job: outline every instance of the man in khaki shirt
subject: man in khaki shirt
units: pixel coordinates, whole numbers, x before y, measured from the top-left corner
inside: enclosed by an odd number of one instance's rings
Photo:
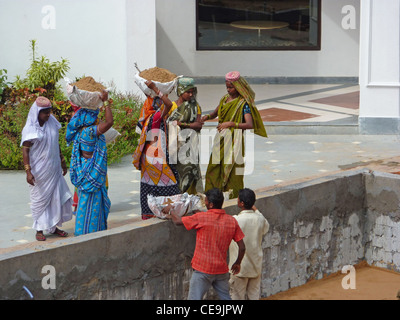
[[[231,274],[230,285],[231,283],[231,295],[233,300],[245,300],[246,296],[250,300],[258,300],[260,297],[261,271],[262,267],[263,253],[261,245],[263,237],[269,230],[269,224],[267,220],[258,210],[254,205],[256,199],[255,194],[251,189],[246,188],[239,191],[238,202],[238,207],[242,210],[239,214],[234,216],[237,220],[241,229],[245,235],[244,240],[246,248],[246,252],[241,263],[241,269],[239,273],[235,275]],[[230,266],[235,262],[234,260],[238,253],[238,247],[236,243],[232,242],[229,248]]]

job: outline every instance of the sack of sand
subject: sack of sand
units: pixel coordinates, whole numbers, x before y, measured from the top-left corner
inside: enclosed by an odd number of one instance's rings
[[[103,106],[103,102],[100,98],[100,93],[103,89],[108,91],[108,89],[100,83],[95,81],[91,76],[81,78],[78,82],[72,83],[70,79],[64,78],[67,84],[66,90],[67,90],[68,99],[73,103],[80,107],[95,110]]]
[[[176,215],[183,216],[190,213],[196,211],[200,211],[204,210],[200,196],[186,193],[170,196],[154,196],[150,194],[147,197],[148,206],[155,216],[161,219],[164,219],[168,216],[162,212],[162,209],[171,204],[171,209]]]
[[[155,67],[136,73],[135,76],[135,82],[138,86],[145,94],[154,98],[156,95],[154,91],[148,88],[145,82],[149,80],[153,81],[159,90],[164,94],[170,94],[174,89],[176,87],[179,76],[175,74],[164,68]]]
[[[99,93],[103,90],[109,91],[111,89],[106,89],[101,83],[97,82],[91,77],[83,77],[78,82],[72,83],[70,79],[64,78],[67,84],[67,89],[68,99],[74,104],[80,107],[89,109],[96,110],[101,107],[105,103],[100,99],[100,95]],[[103,134],[105,138],[106,143],[108,144],[114,141],[117,137],[121,135],[118,131],[112,127]]]

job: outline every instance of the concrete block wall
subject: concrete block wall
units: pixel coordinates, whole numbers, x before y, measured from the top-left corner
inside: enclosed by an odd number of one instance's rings
[[[353,265],[363,260],[378,266],[400,271],[400,177],[363,170],[355,170],[273,190],[258,190],[256,205],[269,221],[270,229],[263,241],[264,255],[262,281],[262,298],[301,285],[312,279],[317,279],[340,270],[346,265]],[[0,299],[29,299],[22,287],[27,286],[36,299],[168,299],[177,300],[186,299],[191,275],[190,263],[195,244],[195,232],[173,225],[171,221],[153,220],[142,222],[92,234],[63,240],[50,244],[42,244],[33,248],[0,256]],[[46,265],[52,265],[56,272],[56,289],[43,289],[44,275],[41,268]],[[238,214],[236,199],[225,202],[225,208],[229,214]],[[214,298],[213,293],[207,298]]]
[[[400,176],[389,174],[362,170],[323,178],[273,191],[274,195],[269,191],[265,195],[259,194],[257,205],[270,222],[271,227],[263,242],[264,254],[261,295],[265,297],[303,284],[312,279],[320,279],[324,276],[341,270],[345,265],[354,265],[364,260],[369,264],[400,272]]]
[[[185,232],[168,221],[152,220],[129,225],[113,229],[42,245],[23,251],[10,253],[0,257],[0,299],[30,299],[22,287],[26,286],[36,299],[172,299],[182,299],[187,296],[190,277],[190,263],[192,254],[194,250],[195,232]],[[42,274],[42,268],[47,265],[53,266],[56,274],[55,289],[43,289],[43,281],[47,281],[46,274]]]
[[[367,220],[366,229],[364,235],[366,244],[365,247],[365,260],[370,264],[400,272],[400,179],[385,173],[374,172],[366,176],[366,210]]]
[[[364,176],[361,172],[353,175],[328,177],[315,181],[282,189],[274,196],[259,197],[257,205],[270,222],[271,227],[263,242],[264,253],[261,295],[265,297],[303,284],[312,279],[319,279],[326,275],[336,272],[346,265],[358,263],[364,257],[363,228],[365,219],[364,200]]]

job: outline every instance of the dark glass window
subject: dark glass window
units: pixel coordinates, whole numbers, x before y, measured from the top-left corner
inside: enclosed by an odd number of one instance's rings
[[[197,50],[320,50],[320,0],[197,0]]]

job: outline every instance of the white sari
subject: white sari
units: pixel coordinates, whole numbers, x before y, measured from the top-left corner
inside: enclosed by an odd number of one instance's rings
[[[62,223],[72,219],[72,194],[62,174],[61,162],[59,154],[59,134],[60,124],[52,114],[41,128],[38,121],[39,111],[46,108],[39,108],[35,102],[31,107],[26,124],[22,132],[21,146],[24,141],[32,142],[29,155],[30,159],[31,172],[35,179],[34,186],[29,185],[30,189],[31,208],[32,216],[34,222],[32,227],[38,231],[45,230],[53,233],[57,226],[61,227]]]

